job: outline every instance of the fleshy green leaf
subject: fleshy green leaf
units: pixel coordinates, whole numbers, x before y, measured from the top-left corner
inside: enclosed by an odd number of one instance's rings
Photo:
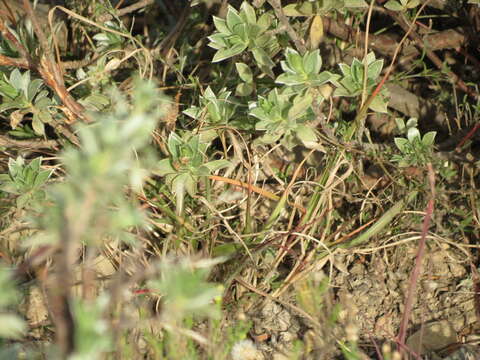
[[[230,166],[230,162],[228,160],[222,159],[220,160],[216,160],[205,163],[203,166],[207,167],[210,172],[211,172]]]
[[[383,6],[386,8],[393,11],[399,11],[403,10],[403,7],[398,1],[394,0],[390,0]]]
[[[271,69],[272,69],[275,64],[273,62],[266,52],[261,48],[256,48],[252,49],[252,54],[253,54],[258,66],[260,67],[260,69],[273,78],[275,76],[274,75]]]
[[[219,49],[215,54],[212,60],[212,63],[218,62],[229,58],[239,54],[243,52],[247,47],[248,46],[242,43],[238,43],[228,48]]]
[[[243,23],[242,19],[236,9],[229,5],[228,8],[226,19],[226,24],[228,27],[230,31],[235,32],[235,27]]]
[[[408,129],[407,134],[407,138],[410,142],[414,142],[416,138],[420,140],[420,134],[419,130],[415,127],[412,127]]]
[[[33,130],[34,130],[36,134],[41,135],[45,135],[45,129],[44,124],[41,120],[38,114],[34,114],[33,116],[32,123]]]
[[[237,85],[235,95],[237,96],[244,97],[249,96],[252,94],[253,90],[253,85],[248,83],[241,83]]]
[[[249,66],[243,63],[236,63],[236,68],[239,75],[242,80],[247,83],[251,83],[253,80],[253,75],[251,70]]]
[[[436,132],[434,131],[430,131],[432,132],[428,132],[423,136],[422,141],[422,143],[425,145],[430,146],[434,144],[435,136],[436,136]]]
[[[295,130],[297,137],[303,142],[308,143],[315,142],[318,140],[314,130],[310,127],[303,125],[299,125]]]
[[[368,66],[368,78],[375,80],[379,76],[383,66],[383,59],[381,59],[375,61]]]
[[[213,16],[213,21],[215,26],[218,32],[219,31],[221,33],[230,35],[231,33],[231,32],[228,28],[225,20],[215,16]]]
[[[256,24],[257,21],[255,11],[254,9],[248,2],[244,1],[241,5],[240,10],[241,8],[241,15],[244,15],[246,21],[251,24]]]
[[[303,96],[297,96],[294,98],[293,105],[290,109],[288,113],[288,117],[291,121],[292,120],[296,119],[304,115],[311,105],[312,101],[313,100],[311,94],[307,94]]]
[[[168,174],[172,174],[176,172],[176,171],[171,164],[171,162],[169,158],[165,158],[167,159],[162,159],[157,165],[155,172],[158,176],[165,176]]]
[[[321,68],[322,64],[322,60],[318,49],[314,51],[306,54],[304,57],[303,63],[306,73],[311,74],[318,74]]]
[[[405,138],[396,137],[395,136],[394,141],[397,147],[401,152],[405,152],[406,146],[408,144],[408,140]]]
[[[387,102],[386,102],[381,94],[378,94],[372,101],[369,107],[372,110],[376,112],[384,113],[388,113],[387,104]]]

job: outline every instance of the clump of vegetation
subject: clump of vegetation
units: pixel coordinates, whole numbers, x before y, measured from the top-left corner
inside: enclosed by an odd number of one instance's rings
[[[382,5],[362,0],[300,1],[282,5],[281,1],[65,1],[63,6],[7,0],[0,8],[0,116],[4,119],[0,141],[1,154],[0,193],[2,217],[0,232],[0,358],[125,359],[334,359],[390,358],[444,354],[424,343],[417,346],[406,330],[424,326],[426,320],[416,318],[414,298],[422,275],[422,262],[431,240],[448,243],[462,254],[452,287],[480,287],[473,250],[480,233],[478,135],[479,93],[474,85],[479,77],[469,63],[478,51],[456,28],[462,16],[480,16],[474,1],[455,6],[392,0]],[[354,285],[375,275],[376,253],[382,251],[387,263],[405,250],[411,235],[418,241],[415,263],[395,278],[403,283],[388,291],[402,297],[402,307],[363,309]],[[452,38],[445,48],[432,48],[433,36]],[[427,17],[435,34],[425,34],[416,24]],[[370,313],[377,323],[364,325]],[[450,16],[449,26],[437,21]],[[379,332],[382,325],[395,333]],[[384,269],[383,277],[397,269]],[[387,241],[405,238],[392,245]]]

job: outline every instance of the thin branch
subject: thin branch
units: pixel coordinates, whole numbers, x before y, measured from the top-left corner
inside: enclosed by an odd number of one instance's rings
[[[414,267],[410,277],[406,300],[403,313],[398,337],[399,351],[403,354],[405,344],[408,322],[413,308],[417,284],[418,283],[422,268],[422,262],[425,255],[426,240],[431,219],[434,211],[435,191],[435,173],[432,164],[428,162],[427,166],[428,170],[428,177],[430,186],[431,196],[426,209],[422,227],[421,237],[419,242],[417,254]]]
[[[476,99],[480,99],[480,94],[467,86],[463,80],[457,75],[452,71],[444,66],[444,62],[439,58],[431,48],[429,44],[422,39],[420,35],[411,29],[414,27],[415,21],[412,22],[412,24],[408,24],[405,20],[393,11],[388,11],[388,14],[401,26],[403,30],[407,32],[408,36],[414,41],[419,48],[423,48],[426,52],[427,56],[435,65],[439,70],[445,71],[452,81],[458,88],[466,93],[470,96]]]
[[[54,90],[68,109],[69,109],[73,116],[70,121],[74,122],[79,118],[88,123],[93,121],[86,113],[85,108],[73,98],[67,90],[64,83],[62,72],[58,64],[57,64],[49,47],[47,38],[34,12],[29,0],[23,0],[24,10],[31,21],[36,35],[39,41],[42,52],[39,63],[34,64],[42,77],[46,84]],[[24,57],[32,64],[27,53]]]
[[[28,148],[29,149],[40,149],[49,148],[47,149],[57,148],[59,144],[56,140],[21,140],[13,139],[3,135],[0,135],[0,147],[16,147],[24,149]]]
[[[268,2],[272,7],[277,17],[281,23],[285,28],[287,33],[294,43],[298,51],[303,55],[307,51],[304,41],[298,35],[290,24],[282,9],[281,0],[268,0]]]

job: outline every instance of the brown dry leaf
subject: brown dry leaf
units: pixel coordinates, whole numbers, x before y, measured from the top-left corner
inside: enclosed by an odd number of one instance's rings
[[[12,129],[16,129],[16,128],[20,123],[22,121],[25,114],[23,110],[17,110],[13,112],[12,112],[10,116],[10,125]]]
[[[422,355],[432,351],[437,351],[450,345],[457,342],[457,340],[455,331],[447,320],[443,320],[426,325],[409,337],[406,343],[409,348],[418,354]]]
[[[166,129],[169,131],[175,131],[176,125],[176,121],[179,114],[180,98],[183,92],[179,91],[178,92],[175,97],[173,103],[169,104],[168,109],[166,113],[163,117],[162,120],[165,124]]]
[[[309,39],[310,49],[317,49],[319,46],[322,40],[324,35],[323,26],[323,21],[321,16],[320,15],[316,15],[313,19],[310,29],[309,34]]]
[[[94,261],[94,269],[95,271],[99,276],[106,277],[114,275],[116,272],[116,270],[110,259],[102,254],[100,254]]]
[[[38,326],[45,321],[48,317],[48,311],[45,305],[43,296],[40,288],[36,286],[31,286],[28,301],[28,307],[26,313],[26,317],[30,328],[34,328]],[[40,329],[35,329],[31,332],[33,336],[41,336]]]

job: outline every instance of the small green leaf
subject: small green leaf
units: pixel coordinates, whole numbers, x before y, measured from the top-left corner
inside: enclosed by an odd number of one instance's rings
[[[198,107],[194,106],[187,109],[182,112],[182,113],[194,119],[200,119],[200,118],[202,114],[202,109]]]
[[[239,54],[243,52],[247,47],[248,46],[242,43],[238,43],[232,46],[233,47],[227,48],[219,49],[215,54],[212,60],[212,63],[219,62]]]
[[[34,114],[33,116],[32,123],[33,130],[34,130],[36,134],[41,135],[45,135],[45,129],[44,124],[41,120],[38,114]]]
[[[44,171],[40,171],[38,175],[35,178],[33,185],[34,188],[40,187],[45,184],[50,177],[53,172],[53,170],[42,170]]]
[[[407,139],[412,143],[416,140],[414,139],[419,139],[420,141],[420,135],[421,137],[419,130],[415,127],[410,127],[412,128],[408,128],[407,135]]]
[[[165,158],[165,159],[160,160],[156,167],[154,171],[155,174],[162,177],[167,175],[170,174],[176,173],[176,171],[171,164],[171,162],[169,158]]]
[[[237,85],[235,94],[236,96],[245,97],[249,96],[252,94],[253,90],[254,89],[252,84],[246,83],[241,83]]]
[[[318,49],[314,51],[307,53],[304,57],[303,62],[303,66],[307,74],[318,74],[321,68],[322,64],[322,60]]]
[[[257,62],[257,64],[261,70],[265,72],[268,75],[273,78],[274,76],[273,71],[271,70],[274,66],[275,65],[271,59],[265,51],[261,48],[258,48],[258,47],[251,50],[254,57]]]
[[[376,112],[384,113],[388,113],[387,104],[380,92],[372,101],[369,106],[370,109]]]
[[[294,98],[293,105],[290,109],[288,113],[288,116],[289,120],[294,120],[304,115],[310,107],[313,100],[312,96],[309,94],[305,94],[307,95],[299,95]]]
[[[381,59],[375,61],[368,66],[368,69],[367,74],[369,79],[375,80],[380,75],[383,65],[383,59]]]
[[[51,114],[48,110],[44,111],[40,111],[38,114],[38,116],[41,122],[43,123],[47,123],[47,124],[52,122],[53,120],[53,118]]]
[[[432,132],[428,132],[423,136],[422,141],[422,143],[427,146],[430,146],[434,144],[435,136],[436,136],[436,132],[434,131],[430,131]]]
[[[40,168],[42,159],[41,157],[37,157],[30,162],[28,166],[30,168],[36,173],[40,171]]]
[[[228,5],[228,9],[226,19],[226,24],[230,31],[235,32],[235,27],[243,23],[243,21],[236,9],[234,8],[230,5]]]
[[[386,8],[393,11],[399,11],[403,10],[403,7],[398,1],[394,0],[390,0],[383,6]]]
[[[305,78],[301,77],[298,75],[283,73],[276,78],[275,82],[279,84],[283,84],[289,86],[300,85],[305,83]]]
[[[196,194],[197,190],[197,186],[196,179],[194,179],[191,175],[185,174],[186,175],[183,186],[184,186],[188,194],[193,197]]]
[[[17,91],[21,91],[22,90],[23,80],[22,74],[20,72],[17,68],[11,72],[9,80],[12,85]]]
[[[260,32],[264,32],[268,30],[268,29],[272,23],[272,15],[268,13],[263,13],[258,20],[257,25],[258,27],[259,25]]]
[[[350,77],[352,76],[351,72],[351,68],[347,64],[341,63],[339,64],[338,64],[342,73],[344,77]]]
[[[363,85],[364,71],[364,65],[358,59],[354,58],[352,62],[351,69],[351,73],[353,82],[359,85]]]
[[[3,80],[0,80],[0,94],[8,99],[12,100],[13,99],[18,96],[19,92],[18,90],[14,88],[11,84]]]
[[[318,87],[328,82],[329,82],[336,86],[339,86],[337,82],[339,75],[337,74],[333,74],[327,71],[324,71],[316,76],[309,80],[311,85],[311,86],[315,86]]]
[[[16,200],[16,207],[20,209],[22,209],[26,208],[31,199],[31,195],[28,191],[28,193],[24,193],[17,197]]]
[[[225,244],[216,245],[213,250],[213,255],[214,257],[223,256],[229,256],[233,254],[238,250],[238,246],[234,243],[223,243]]]
[[[302,74],[305,72],[303,64],[303,60],[301,56],[298,52],[293,49],[289,48],[287,48],[285,52],[285,55],[287,63],[292,70],[293,70],[298,74]]]
[[[236,63],[236,68],[239,75],[242,80],[247,83],[251,83],[253,80],[253,75],[251,70],[249,66],[244,63]]]
[[[177,158],[181,155],[178,152],[178,148],[182,143],[183,145],[183,141],[176,133],[172,132],[169,136],[167,143],[167,147],[170,153],[174,160],[179,159]]]
[[[208,45],[210,47],[218,50],[229,46],[229,44],[226,40],[226,36],[224,34],[220,33],[216,33],[206,38],[211,41]]]
[[[402,118],[395,118],[395,120],[398,130],[402,133],[404,133],[406,131],[406,127],[405,122]]]
[[[313,2],[303,2],[301,3],[295,3],[287,5],[283,7],[283,11],[286,16],[295,17],[299,17],[316,15],[317,14],[316,9],[312,3]]]
[[[419,6],[420,2],[419,0],[410,0],[407,5],[408,10],[409,9],[412,9],[418,6]]]
[[[25,94],[26,98],[28,102],[33,102],[33,100],[35,96],[42,86],[43,85],[43,81],[40,79],[34,79],[28,84],[26,93]]]
[[[409,119],[406,124],[406,129],[412,128],[413,127],[417,127],[418,123],[418,119],[413,117]]]
[[[205,163],[203,166],[207,167],[210,172],[211,172],[230,166],[230,162],[228,160],[222,159],[220,160],[216,160]]]
[[[231,31],[228,28],[225,20],[215,16],[213,16],[213,21],[216,28],[219,32],[224,34],[231,35]]]
[[[396,137],[395,136],[394,141],[397,147],[402,153],[405,152],[406,148],[407,143],[408,145],[408,140],[405,138]]]
[[[256,24],[257,21],[255,12],[254,8],[247,2],[245,1],[241,4],[240,11],[241,9],[240,15],[250,24]]]
[[[368,4],[364,1],[366,0],[345,0],[345,7],[352,8],[363,8],[368,7]]]
[[[314,130],[310,127],[303,125],[301,125],[297,127],[295,131],[297,136],[302,142],[306,143],[310,143],[315,142],[318,140]]]

